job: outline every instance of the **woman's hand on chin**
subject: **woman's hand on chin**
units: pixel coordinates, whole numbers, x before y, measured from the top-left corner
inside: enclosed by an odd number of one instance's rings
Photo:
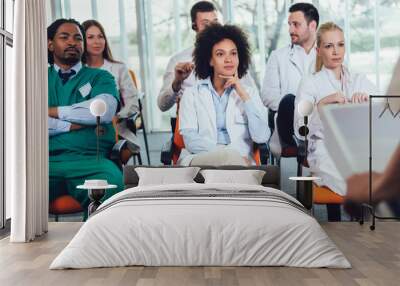
[[[233,74],[235,75],[229,76],[223,75],[219,75],[220,78],[226,79],[226,81],[224,85],[224,89],[226,89],[232,86],[243,101],[247,101],[250,98],[246,91],[243,88],[238,77],[237,73]]]

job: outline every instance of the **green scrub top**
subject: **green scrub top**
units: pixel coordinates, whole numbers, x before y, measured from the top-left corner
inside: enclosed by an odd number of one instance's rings
[[[48,69],[48,107],[68,106],[91,99],[98,95],[106,93],[111,95],[120,101],[114,78],[110,73],[104,70],[82,66],[78,74],[69,80],[63,85],[59,76],[52,65]],[[95,126],[88,126],[88,127],[60,134],[49,138],[49,160],[54,162],[76,160],[87,158],[87,156],[96,156],[97,152],[97,140],[95,132]],[[111,122],[107,124],[101,123],[105,130],[105,134],[99,137],[99,156],[108,157],[110,151],[115,143],[115,131]]]

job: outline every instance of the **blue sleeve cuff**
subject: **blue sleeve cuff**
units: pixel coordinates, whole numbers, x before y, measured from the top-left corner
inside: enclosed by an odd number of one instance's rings
[[[58,118],[62,120],[68,120],[68,116],[71,112],[72,110],[72,106],[59,106],[58,109]]]
[[[49,117],[48,120],[48,127],[49,135],[52,136],[57,135],[63,133],[69,132],[70,131],[71,123],[66,121],[62,121],[62,120]]]

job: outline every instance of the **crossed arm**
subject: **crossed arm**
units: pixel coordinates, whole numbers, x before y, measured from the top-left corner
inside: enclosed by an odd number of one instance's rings
[[[95,99],[102,99],[106,102],[107,110],[105,115],[101,117],[101,122],[106,123],[110,123],[112,119],[116,112],[118,103],[116,99],[112,95],[106,94],[101,94],[89,100],[79,103],[68,106],[49,107],[48,112],[48,125],[49,135],[52,136],[80,129],[86,126],[91,126],[96,124],[96,119],[90,112],[90,106],[91,102]]]

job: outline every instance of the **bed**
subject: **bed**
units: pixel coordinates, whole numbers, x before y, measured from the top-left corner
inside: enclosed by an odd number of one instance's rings
[[[137,265],[152,266],[276,266],[350,268],[350,264],[313,217],[309,215],[302,205],[292,197],[277,189],[265,185],[273,185],[273,169],[263,177],[263,185],[225,184],[215,183],[210,184],[196,183],[144,186],[138,186],[134,168],[130,167],[124,171],[127,189],[104,202],[82,227],[72,240],[50,265],[50,269],[109,267]],[[197,175],[196,181],[201,181],[201,175]],[[275,174],[275,180],[280,176]]]

